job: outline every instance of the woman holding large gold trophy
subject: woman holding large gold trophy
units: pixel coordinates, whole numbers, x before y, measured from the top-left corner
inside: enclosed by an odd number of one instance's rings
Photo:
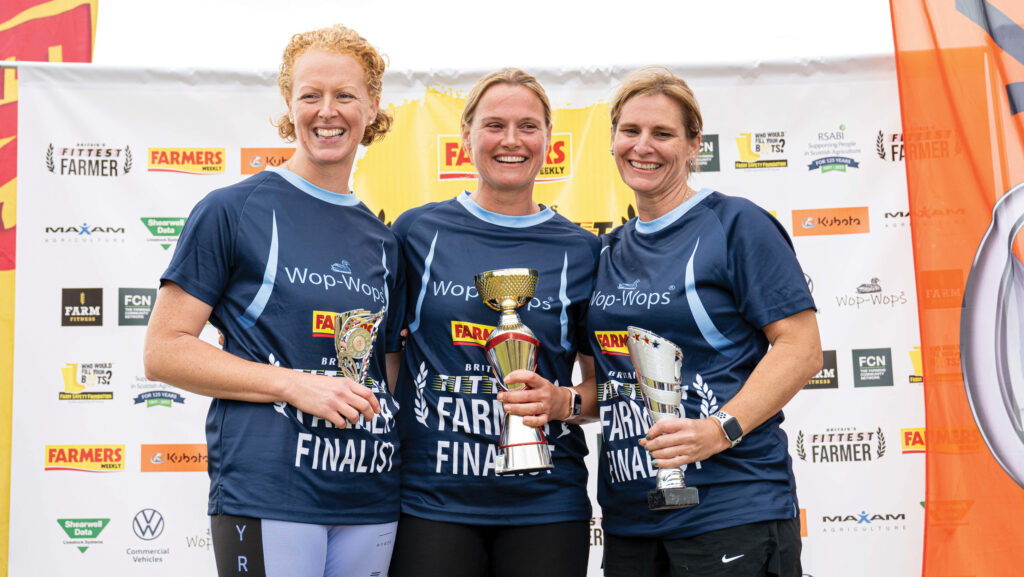
[[[405,254],[408,289],[407,340],[397,394],[402,408],[399,421],[402,443],[402,509],[391,577],[582,576],[586,575],[591,509],[586,489],[585,442],[579,425],[584,407],[594,414],[593,363],[582,326],[599,248],[597,238],[534,200],[534,182],[546,158],[552,128],[550,104],[543,88],[533,76],[517,69],[505,69],[483,76],[470,91],[462,117],[462,138],[478,172],[477,190],[405,212],[392,226]],[[586,385],[571,387],[572,367],[578,356]]]
[[[780,410],[821,367],[822,358],[813,302],[786,232],[772,216],[749,201],[687,184],[701,143],[702,116],[690,86],[667,69],[651,67],[630,73],[618,90],[611,106],[612,153],[622,180],[635,194],[638,217],[602,237],[602,249],[594,293],[621,297],[588,309],[588,330],[595,347],[594,332],[613,331],[628,339],[630,356],[596,354],[597,391],[603,432],[599,485],[605,535],[605,574],[610,577],[800,575],[800,536],[796,490]],[[620,376],[636,369],[636,379],[626,383]]]

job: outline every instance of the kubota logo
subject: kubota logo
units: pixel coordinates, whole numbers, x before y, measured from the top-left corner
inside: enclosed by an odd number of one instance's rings
[[[191,174],[212,174],[225,172],[225,148],[148,148],[148,171],[171,172]]]
[[[462,139],[460,135],[438,135],[438,180],[474,180],[478,177],[471,158],[462,144]],[[572,133],[554,133],[551,139],[544,165],[538,175],[536,182],[552,182],[568,180],[572,177]]]
[[[453,344],[458,345],[467,345],[484,347],[491,333],[495,327],[486,325],[472,323],[454,320],[451,321],[452,329],[452,336]]]
[[[868,207],[847,207],[845,208],[832,208],[797,210],[792,210],[792,218],[793,236],[806,236],[852,234],[861,234],[870,232]]]
[[[626,344],[628,337],[627,331],[595,331],[595,337],[600,347],[603,354],[614,355],[629,355]]]
[[[275,167],[282,166],[295,152],[295,147],[259,148],[243,148],[241,150],[241,155],[240,164],[241,174],[255,174],[262,171],[268,167]]]

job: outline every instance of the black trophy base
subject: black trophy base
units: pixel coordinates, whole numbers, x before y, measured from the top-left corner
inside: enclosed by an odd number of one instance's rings
[[[698,490],[694,487],[679,487],[675,488],[669,488],[657,489],[648,493],[648,506],[650,510],[660,510],[684,508],[697,505],[699,502]]]

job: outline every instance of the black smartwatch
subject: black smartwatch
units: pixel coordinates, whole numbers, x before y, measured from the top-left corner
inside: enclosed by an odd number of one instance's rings
[[[730,442],[733,448],[740,443],[743,437],[744,431],[736,418],[729,414],[723,411],[719,411],[713,414],[718,420],[726,439]]]
[[[567,387],[567,388],[571,394],[570,415],[566,418],[569,419],[579,416],[582,412],[582,397],[578,394],[573,387]]]

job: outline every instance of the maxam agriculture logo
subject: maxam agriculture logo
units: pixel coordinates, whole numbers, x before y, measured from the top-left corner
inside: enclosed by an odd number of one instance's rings
[[[152,172],[170,172],[188,174],[213,174],[226,172],[225,148],[148,148],[148,170]]]
[[[113,374],[112,363],[105,363],[67,363],[61,370],[62,381],[64,390],[58,394],[58,400],[113,400],[113,393],[110,389]]]
[[[113,472],[125,470],[125,445],[46,445],[45,470],[57,470],[99,472]]]
[[[476,180],[478,176],[470,156],[463,146],[461,135],[438,135],[438,177],[439,181],[456,180]],[[554,182],[572,179],[572,133],[554,133],[552,135],[545,162],[538,175],[536,182]]]
[[[176,243],[188,218],[182,217],[141,217],[141,221],[149,231],[152,236],[147,241],[159,243],[161,247],[167,250],[172,244]]]
[[[822,532],[830,532],[834,533],[843,532],[880,532],[903,531],[907,529],[905,513],[898,513],[888,512],[878,513],[862,510],[858,512],[843,513],[832,515],[823,515],[821,519],[822,525]]]
[[[76,519],[66,518],[64,519],[57,519],[58,524],[68,537],[63,544],[73,545],[77,547],[79,551],[83,553],[87,550],[89,546],[96,544],[102,544],[98,537],[103,530],[109,523],[110,518],[80,518]]]
[[[484,347],[491,333],[496,328],[493,326],[471,323],[463,321],[451,320],[453,345],[464,345]]]
[[[61,175],[115,177],[130,173],[132,166],[132,154],[130,149],[127,145],[123,148],[109,146],[104,143],[77,143],[72,146],[63,146],[56,148],[50,142],[45,157],[47,170],[52,173]]]
[[[626,344],[628,337],[627,331],[594,331],[595,338],[601,349],[602,354],[613,355],[628,356],[629,353]]]

